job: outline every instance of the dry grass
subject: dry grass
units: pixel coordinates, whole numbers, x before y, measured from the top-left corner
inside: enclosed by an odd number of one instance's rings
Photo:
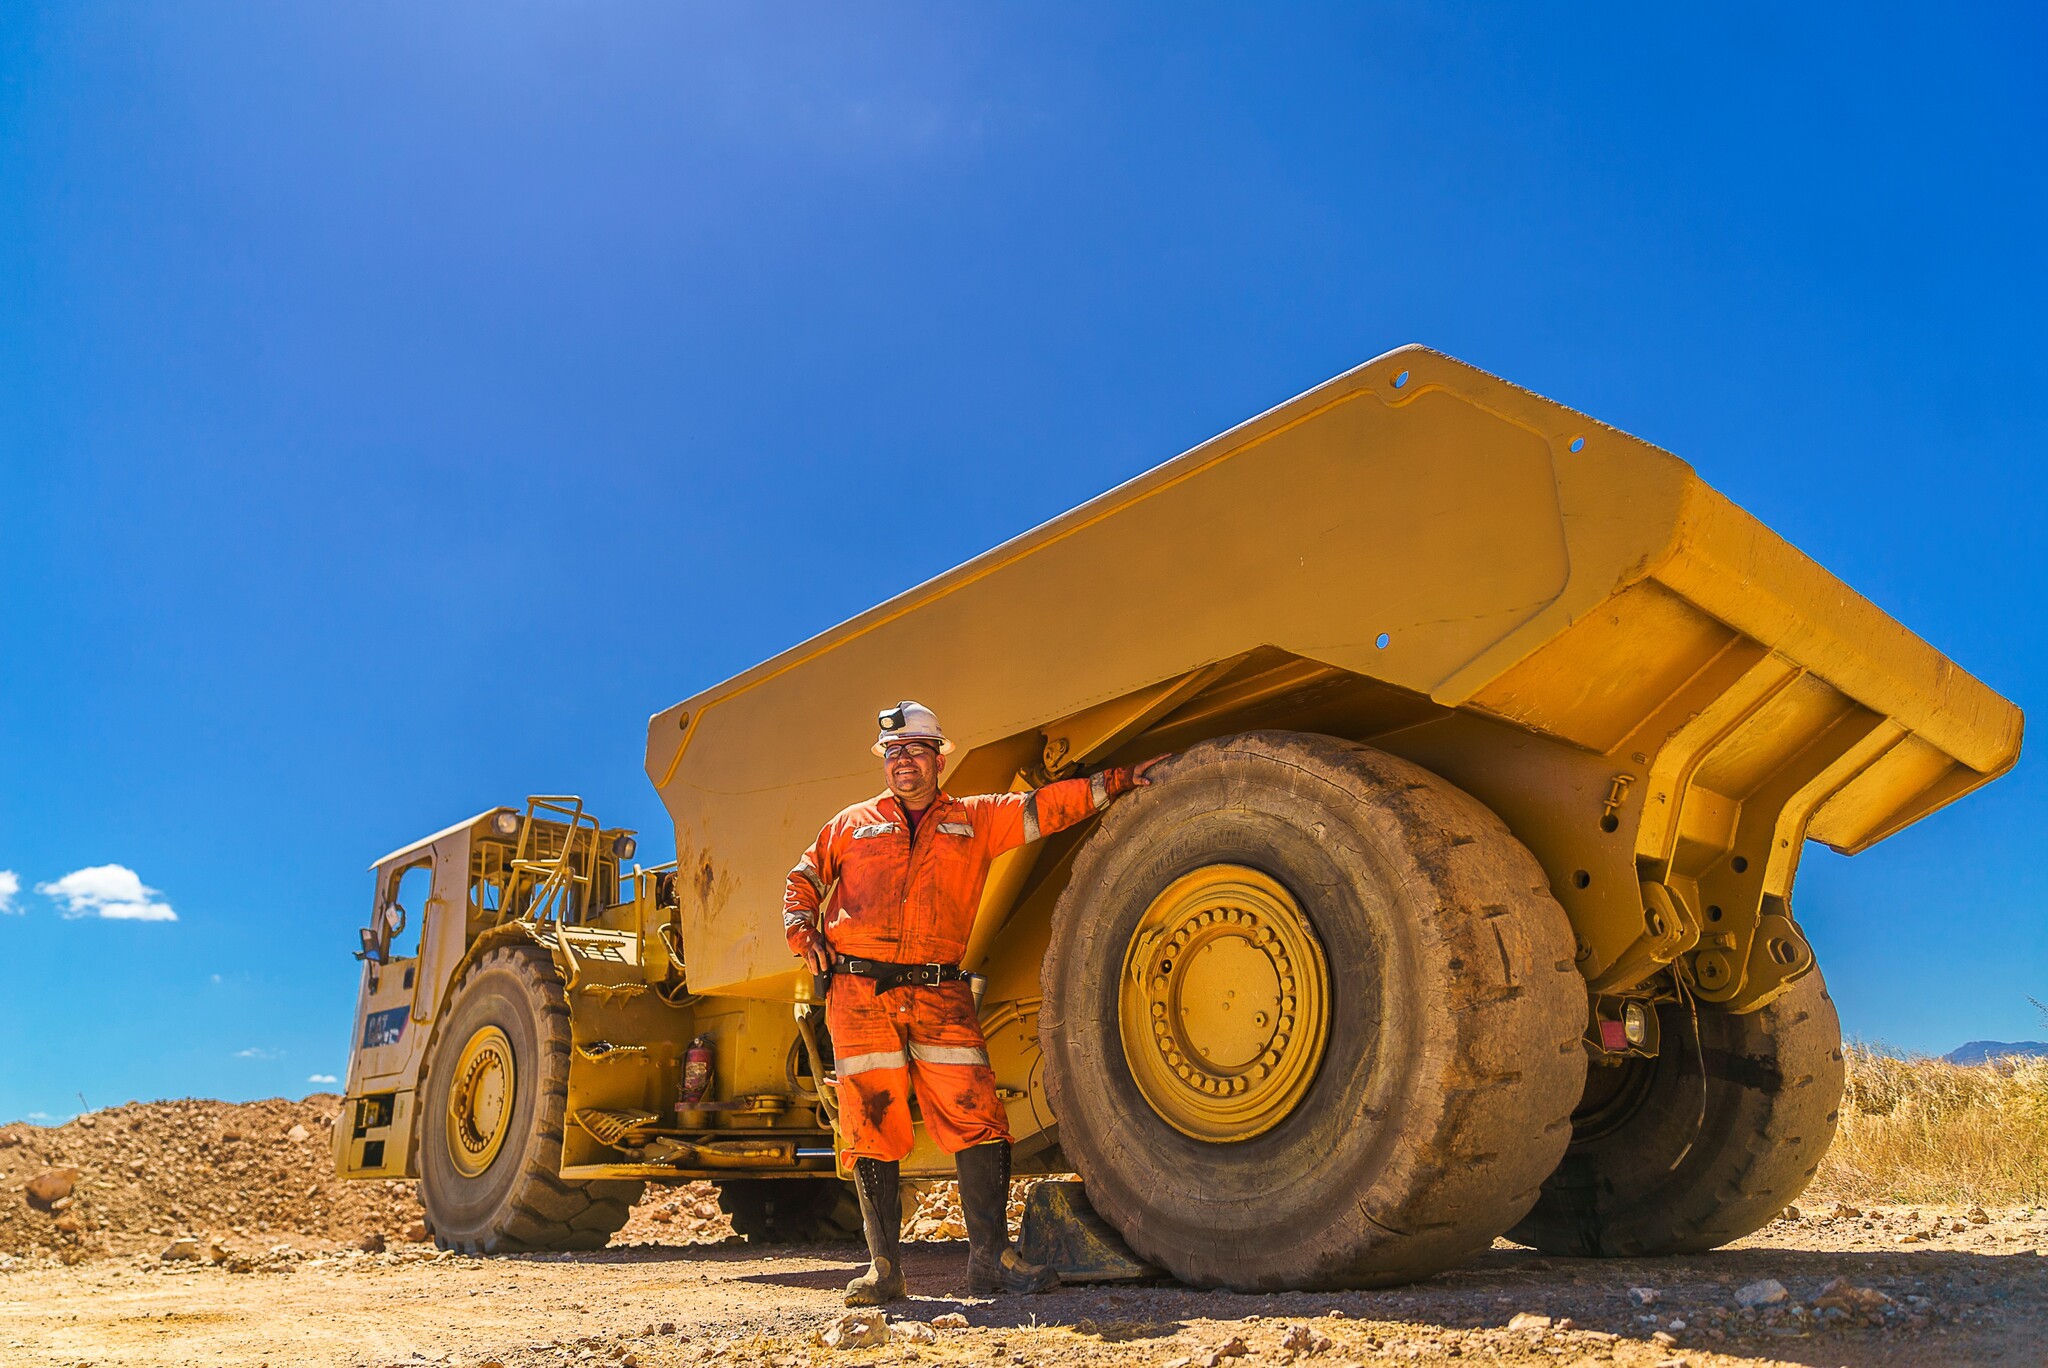
[[[1838,1133],[1813,1182],[1814,1194],[1852,1201],[2009,1204],[2048,1202],[2048,1059],[2012,1059],[1981,1066],[1959,1066],[1928,1058],[1905,1058],[1864,1045],[1847,1048],[1848,1082]]]

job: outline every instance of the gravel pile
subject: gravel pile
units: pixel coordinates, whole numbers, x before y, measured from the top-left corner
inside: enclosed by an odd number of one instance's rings
[[[298,1100],[273,1099],[238,1104],[192,1099],[138,1103],[87,1113],[54,1128],[17,1122],[0,1127],[0,1256],[75,1263],[88,1258],[161,1253],[182,1237],[221,1252],[221,1259],[256,1258],[283,1241],[310,1250],[356,1248],[375,1253],[429,1240],[413,1182],[342,1181],[333,1174],[331,1137],[342,1099],[329,1093]],[[652,1186],[614,1242],[620,1245],[704,1243],[736,1238],[710,1183]],[[963,1240],[956,1183],[942,1182],[925,1188],[906,1204],[905,1235],[912,1240]],[[1015,1229],[1031,1179],[1013,1184],[1009,1215]]]
[[[682,1184],[650,1185],[641,1202],[637,1204],[626,1226],[612,1238],[614,1245],[665,1244],[715,1242],[737,1236],[719,1205],[715,1187],[707,1181]]]
[[[286,1236],[318,1243],[354,1245],[375,1234],[399,1241],[423,1217],[409,1182],[343,1182],[333,1175],[330,1141],[341,1098],[319,1093],[300,1101],[277,1099],[238,1104],[191,1099],[138,1103],[85,1114],[54,1128],[15,1123],[0,1128],[0,1254],[54,1256],[66,1262],[109,1254],[156,1253],[177,1236],[214,1237],[233,1249],[266,1249]]]

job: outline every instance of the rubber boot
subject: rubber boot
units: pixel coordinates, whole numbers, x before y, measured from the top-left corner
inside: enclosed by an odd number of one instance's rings
[[[1012,1147],[1007,1140],[974,1146],[956,1155],[962,1216],[969,1238],[969,1281],[972,1292],[1041,1293],[1059,1285],[1057,1273],[1049,1267],[1027,1262],[1008,1237],[1007,1212]]]
[[[856,1186],[871,1263],[869,1271],[848,1283],[844,1299],[847,1306],[873,1306],[904,1297],[906,1289],[900,1262],[901,1201],[898,1163],[858,1157],[854,1165]]]

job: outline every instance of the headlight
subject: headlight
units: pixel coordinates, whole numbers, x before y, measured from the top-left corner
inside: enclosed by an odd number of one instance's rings
[[[1642,1003],[1630,1002],[1624,1006],[1622,1021],[1624,1036],[1630,1045],[1639,1046],[1644,1043],[1647,1035],[1647,1012]]]
[[[518,813],[508,810],[502,810],[492,817],[492,826],[496,833],[505,837],[515,836],[519,829],[521,819]]]
[[[631,859],[637,850],[637,843],[634,837],[628,834],[622,834],[615,838],[612,847],[617,858],[623,861]]]

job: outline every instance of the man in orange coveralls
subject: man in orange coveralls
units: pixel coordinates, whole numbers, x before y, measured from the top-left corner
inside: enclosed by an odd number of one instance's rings
[[[975,1292],[1038,1292],[1058,1283],[1053,1270],[1025,1261],[1007,1237],[1011,1141],[969,983],[959,967],[991,864],[998,855],[1083,821],[1135,786],[1157,759],[1049,784],[1033,792],[954,797],[938,787],[952,745],[929,709],[907,700],[881,713],[873,753],[882,757],[888,791],[845,809],[827,823],[787,877],[784,918],[788,943],[816,974],[831,974],[826,1011],[838,1081],[840,1122],[853,1163],[872,1267],[847,1287],[847,1305],[877,1305],[901,1296],[899,1163],[914,1144],[908,1097],[914,1084],[930,1134],[956,1157],[962,1210],[969,1237],[969,1282]]]

